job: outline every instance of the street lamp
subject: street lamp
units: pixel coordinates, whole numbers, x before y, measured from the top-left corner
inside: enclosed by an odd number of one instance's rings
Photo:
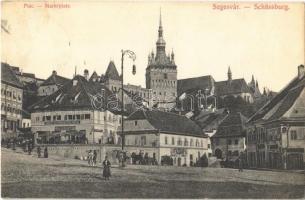
[[[122,101],[121,118],[121,134],[122,148],[122,152],[123,154],[125,140],[124,129],[124,88],[124,57],[126,54],[129,58],[133,60],[133,62],[134,62],[136,58],[136,55],[133,51],[129,50],[121,50],[122,55],[121,56],[121,78],[122,76],[121,85],[121,90],[122,88],[121,95]],[[136,68],[135,64],[133,64],[132,73],[134,76],[136,73]],[[123,156],[122,165],[123,167],[124,165],[125,159]]]

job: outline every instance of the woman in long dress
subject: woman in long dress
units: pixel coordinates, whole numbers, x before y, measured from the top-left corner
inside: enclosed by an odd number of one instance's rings
[[[111,169],[110,171],[111,163],[109,161],[107,156],[106,156],[104,161],[103,162],[103,178],[104,176],[105,180],[109,180],[109,178],[111,175]]]

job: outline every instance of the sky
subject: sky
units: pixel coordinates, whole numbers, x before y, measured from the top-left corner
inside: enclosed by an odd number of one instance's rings
[[[22,2],[2,2],[2,19],[6,21],[9,34],[1,30],[1,61],[22,68],[23,72],[34,73],[37,77],[46,79],[55,70],[64,77],[72,78],[76,67],[78,74],[83,74],[84,69],[88,69],[90,74],[95,71],[99,74],[105,73],[108,63],[113,59],[120,73],[120,65],[121,49],[129,49],[136,53],[137,75],[132,75],[132,61],[126,58],[124,65],[125,82],[145,87],[145,70],[147,66],[148,54],[156,48],[155,43],[157,41],[160,10],[162,10],[162,21],[167,52],[174,51],[178,72],[178,79],[208,75],[212,75],[216,81],[227,80],[228,65],[232,69],[233,78],[244,78],[249,83],[253,74],[261,89],[265,86],[275,91],[282,89],[291,79],[297,75],[297,66],[304,63],[304,5],[300,3],[277,3],[281,5],[289,5],[289,10],[259,9],[254,9],[254,3],[238,3],[242,9],[236,10],[225,10],[213,9],[213,3],[191,2],[105,2],[92,1],[86,3],[80,1],[76,1],[72,3],[66,2],[71,8],[45,8],[43,2],[32,2],[34,9]],[[229,5],[227,3],[218,3],[217,6]]]

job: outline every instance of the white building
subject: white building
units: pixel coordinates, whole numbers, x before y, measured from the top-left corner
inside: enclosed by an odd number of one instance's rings
[[[138,110],[129,116],[124,122],[125,145],[131,153],[136,153],[140,152],[147,153],[149,157],[156,159],[158,163],[165,162],[166,157],[172,159],[173,165],[180,166],[193,166],[205,153],[207,157],[208,147],[208,141],[207,137],[193,121],[183,116],[172,113],[155,110],[150,111]],[[133,148],[135,152],[131,152]]]
[[[100,83],[89,81],[88,76],[83,76],[78,75],[76,76],[57,91],[41,100],[35,104],[31,106],[31,119],[32,131],[36,134],[37,142],[48,143],[101,143],[116,144],[119,139],[116,134],[118,126],[121,122],[121,118],[118,114],[118,108],[120,108],[117,101],[110,102],[108,98],[113,93]]]

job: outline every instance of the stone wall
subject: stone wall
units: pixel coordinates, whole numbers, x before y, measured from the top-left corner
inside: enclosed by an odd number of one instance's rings
[[[104,145],[96,144],[49,144],[47,145],[40,145],[42,150],[42,155],[43,153],[44,147],[47,146],[49,155],[55,155],[63,157],[70,158],[74,159],[74,158],[86,160],[89,150],[96,150],[97,152],[97,162],[102,162],[107,154],[108,158],[112,164],[119,164],[118,161],[117,156],[117,152],[121,150],[121,146],[119,145],[108,145],[102,144]],[[127,150],[129,157],[133,152],[137,154],[141,151],[145,152],[143,153],[148,153],[148,154],[151,158],[155,152],[156,158],[160,157],[159,156],[159,153],[158,148],[146,147],[125,146],[125,147],[126,152]],[[131,162],[130,160],[127,162]]]

